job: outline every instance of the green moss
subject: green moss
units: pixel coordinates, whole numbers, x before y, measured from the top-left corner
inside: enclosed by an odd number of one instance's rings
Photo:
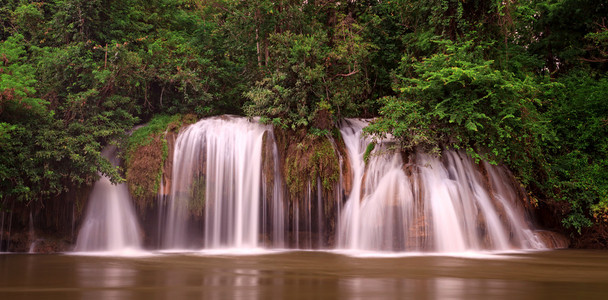
[[[127,183],[130,191],[138,204],[145,207],[146,200],[157,195],[164,161],[163,152],[163,146],[167,143],[162,134],[157,133],[148,144],[137,147],[130,155],[130,159],[127,161],[126,170]]]
[[[367,165],[370,156],[372,151],[375,149],[375,143],[371,142],[373,143],[368,144],[364,153],[363,158],[366,165]]]
[[[198,216],[201,216],[203,212],[206,200],[206,181],[204,176],[199,176],[193,183],[190,189],[190,194],[191,198],[188,202],[188,208],[191,213]]]
[[[171,116],[165,115],[159,115],[151,119],[149,123],[142,127],[134,131],[130,136],[127,143],[127,150],[125,158],[127,163],[129,162],[133,154],[135,154],[137,149],[143,146],[149,145],[153,141],[155,136],[159,134],[163,133],[168,129],[170,124],[181,123],[181,115],[175,115]]]
[[[333,186],[339,179],[340,172],[339,159],[331,141],[328,136],[307,135],[302,142],[296,144],[293,150],[288,152],[285,163],[286,169],[286,183],[289,189],[291,195],[296,197],[304,193],[307,188],[307,183],[310,182],[312,186],[316,185],[319,178],[323,187],[327,191],[331,190]]]
[[[157,115],[148,124],[138,129],[132,133],[127,142],[126,150],[124,154],[126,169],[126,175],[129,189],[136,202],[142,206],[146,205],[147,200],[157,195],[160,188],[161,181],[164,163],[168,157],[169,151],[167,141],[165,138],[165,132],[169,130],[176,131],[184,125],[193,122],[192,117],[188,116],[175,115],[171,116],[163,115]]]
[[[313,187],[316,183],[316,179],[321,178],[323,187],[327,190],[331,189],[333,184],[339,180],[339,159],[335,150],[331,142],[328,138],[323,138],[321,143],[313,152],[311,163],[312,170],[311,175]]]
[[[296,195],[302,192],[304,188],[302,186],[298,172],[298,166],[299,166],[297,158],[291,158],[287,157],[285,165],[286,165],[286,175],[285,182],[289,189],[291,195]]]

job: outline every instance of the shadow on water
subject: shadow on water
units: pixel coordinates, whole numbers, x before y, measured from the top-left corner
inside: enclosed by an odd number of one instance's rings
[[[281,252],[263,255],[237,256],[233,255],[167,254],[125,258],[61,255],[0,255],[0,299],[279,299],[385,299],[402,298],[425,299],[534,299],[543,298],[560,299],[583,298],[588,299],[601,298],[608,294],[608,253],[602,252],[568,250],[501,255],[496,257],[475,258],[448,256],[372,257],[361,258],[328,252],[306,251]]]

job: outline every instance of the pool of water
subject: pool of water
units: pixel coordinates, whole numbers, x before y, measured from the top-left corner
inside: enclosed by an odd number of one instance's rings
[[[135,253],[127,257],[59,254],[47,255],[17,254],[0,254],[0,299],[267,299],[546,299],[608,299],[608,251],[559,250],[540,252],[491,254],[426,255],[383,255],[314,251],[279,251],[275,252],[257,251],[251,254],[234,252],[152,253]]]

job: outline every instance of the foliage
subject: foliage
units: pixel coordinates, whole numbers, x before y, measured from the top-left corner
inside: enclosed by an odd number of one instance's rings
[[[69,120],[61,118],[64,107],[57,107],[57,111],[51,109],[55,104],[37,97],[37,89],[36,70],[28,59],[23,35],[17,34],[0,43],[0,55],[3,59],[0,69],[0,106],[2,146],[0,150],[0,191],[3,201],[19,200],[30,201],[50,198],[66,191],[69,187],[93,183],[98,177],[98,173],[109,175],[115,181],[121,180],[119,174],[100,153],[103,142],[107,142],[117,137],[128,127],[132,126],[134,119],[117,106],[121,99],[113,98],[93,114],[89,115],[86,119],[80,118]],[[78,111],[84,112],[83,104],[79,106]]]
[[[401,34],[405,47],[401,62],[393,72],[393,87],[395,94],[381,98],[380,118],[365,130],[380,137],[390,134],[398,139],[405,150],[424,149],[438,154],[443,147],[463,148],[473,157],[506,164],[534,194],[549,203],[559,201],[568,203],[568,210],[563,215],[563,224],[580,232],[582,228],[605,218],[605,176],[599,172],[605,167],[602,139],[591,148],[587,136],[603,136],[605,109],[596,99],[602,99],[601,88],[605,71],[605,26],[606,4],[583,1],[535,1],[530,3],[461,1],[442,0],[424,3],[400,2],[391,10],[407,28]],[[554,77],[562,75],[563,79],[548,81],[546,73]],[[586,68],[585,76],[572,69]],[[585,78],[584,82],[574,83],[574,77]],[[586,123],[593,124],[586,131]]]
[[[126,176],[130,192],[140,206],[145,206],[148,204],[147,200],[152,199],[157,195],[160,187],[164,164],[168,155],[168,147],[165,135],[165,131],[178,131],[187,118],[177,115],[172,116],[164,115],[156,115],[149,123],[134,131],[128,139],[126,147],[125,155]]]
[[[293,199],[300,199],[308,185],[316,186],[319,180],[325,191],[333,190],[334,184],[338,181],[340,174],[339,160],[337,151],[331,141],[329,136],[318,136],[306,134],[303,139],[298,142],[288,146],[286,153],[284,166],[285,182]]]
[[[188,206],[188,210],[193,214],[198,216],[202,215],[205,207],[206,199],[206,178],[203,176],[198,176],[194,181],[190,189],[190,196],[189,200],[187,204]]]
[[[170,128],[173,129],[181,127],[182,115],[176,115],[171,116],[167,115],[157,115],[146,124],[132,132],[126,145],[126,155],[125,157],[127,162],[133,158],[132,156],[137,152],[137,148],[148,145],[153,142],[155,136],[162,134]]]
[[[596,0],[589,1],[583,0],[548,1],[543,0],[533,2],[528,8],[532,17],[528,26],[532,33],[527,35],[529,40],[528,45],[528,51],[544,58],[546,70],[555,76],[562,72],[566,72],[570,69],[580,67],[595,56],[594,51],[589,51],[589,41],[585,37],[597,30],[598,24],[605,24],[606,16],[608,16],[608,2]],[[603,65],[603,72],[607,69]]]
[[[608,96],[608,78],[604,77],[596,79],[590,76],[587,70],[578,70],[560,79],[564,87],[547,113],[558,135],[559,142],[551,147],[548,157],[550,167],[553,175],[548,182],[556,199],[570,203],[571,207],[569,215],[563,221],[566,226],[575,227],[580,233],[581,227],[590,225],[594,221],[606,222],[608,210],[608,176],[605,171],[608,166],[608,118],[606,114],[608,107],[606,100]]]
[[[385,105],[380,111],[381,117],[365,130],[369,133],[373,133],[383,137],[387,131],[401,141],[403,148],[410,151],[421,148],[432,153],[440,153],[440,148],[446,146],[463,149],[477,159],[506,163],[519,169],[525,183],[531,180],[532,170],[524,170],[540,151],[539,146],[553,138],[551,132],[537,111],[541,103],[542,90],[548,88],[548,84],[529,78],[519,78],[509,71],[496,69],[492,60],[484,59],[484,50],[491,45],[478,44],[473,40],[454,42],[447,40],[439,40],[441,52],[421,60],[405,56],[395,76],[397,80],[395,88],[398,95],[383,99]]]
[[[372,142],[373,143],[369,143],[367,146],[363,156],[363,159],[365,163],[366,165],[369,161],[370,156],[373,150],[375,149],[376,143]]]
[[[297,136],[289,163],[293,187],[301,187],[295,174],[326,174],[330,185],[335,169],[326,139],[341,117],[379,117],[366,131],[379,137],[391,135],[399,140],[402,150],[424,149],[438,154],[444,147],[462,148],[477,159],[506,164],[545,208],[553,203],[565,204],[565,211],[553,211],[568,227],[580,232],[583,227],[608,221],[606,193],[606,99],[608,63],[607,1],[560,0],[509,1],[459,0],[404,1],[384,0],[331,1],[211,0],[66,0],[38,1],[4,0],[0,6],[0,189],[1,205],[13,201],[45,201],[58,197],[68,189],[90,184],[102,173],[121,182],[120,172],[99,154],[105,145],[120,142],[135,123],[150,122],[124,142],[128,182],[143,181],[130,188],[137,195],[152,195],[158,188],[160,167],[165,158],[163,131],[179,127],[178,114],[202,117],[224,113],[253,115]]]
[[[336,25],[333,32],[320,31],[309,33],[303,28],[304,33],[288,31],[271,34],[269,38],[271,49],[268,60],[268,74],[254,87],[243,95],[252,102],[246,108],[246,113],[250,116],[260,116],[278,126],[292,129],[314,127],[322,129],[329,129],[337,118],[357,114],[359,108],[369,94],[366,76],[366,68],[367,58],[371,45],[363,40],[358,33],[360,26],[349,16],[336,13]],[[312,28],[321,25],[313,23]]]
[[[602,63],[604,64],[608,62],[608,26],[606,23],[606,19],[602,19],[602,24],[598,24],[598,28],[595,32],[591,32],[585,35],[585,39],[589,41],[589,45],[586,47],[589,53],[588,58],[585,58],[586,61],[594,63]]]
[[[154,0],[86,1],[59,0],[45,2],[9,1],[0,8],[0,93],[1,135],[2,139],[1,190],[3,201],[20,200],[44,200],[55,197],[69,188],[92,184],[97,178],[99,172],[110,176],[114,182],[122,180],[120,174],[100,153],[102,147],[121,137],[140,117],[146,119],[158,112],[190,112],[205,115],[226,104],[218,100],[225,89],[223,85],[230,77],[220,80],[214,75],[227,65],[226,60],[214,61],[211,51],[222,45],[197,42],[206,34],[197,31],[202,21],[195,6],[189,1]],[[209,80],[202,81],[203,72],[209,75]]]

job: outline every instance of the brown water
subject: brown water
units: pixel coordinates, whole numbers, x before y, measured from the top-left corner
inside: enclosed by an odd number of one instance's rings
[[[0,299],[220,299],[513,299],[608,299],[608,252],[562,250],[554,251],[479,257],[420,256],[363,258],[325,252],[289,252],[251,256],[162,254],[151,256],[126,258],[86,256],[6,254],[0,255]]]

